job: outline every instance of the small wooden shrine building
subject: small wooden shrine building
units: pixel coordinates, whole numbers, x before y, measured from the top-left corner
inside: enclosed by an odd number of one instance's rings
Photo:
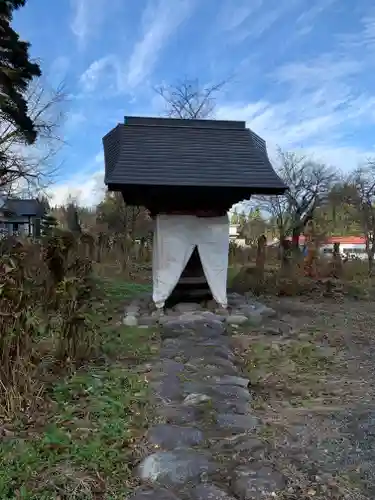
[[[229,230],[227,214],[232,205],[255,194],[270,195],[283,194],[287,188],[274,170],[268,157],[265,141],[247,127],[244,121],[194,120],[167,118],[125,117],[124,123],[119,124],[103,138],[105,165],[105,182],[109,190],[121,192],[126,204],[146,206],[156,221],[154,237],[153,274],[154,300],[157,307],[163,307],[168,298],[189,286],[188,281],[196,287],[204,272],[214,298],[226,308],[226,276],[228,260]]]

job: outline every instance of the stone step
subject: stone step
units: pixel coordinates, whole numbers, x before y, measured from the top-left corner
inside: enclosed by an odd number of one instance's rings
[[[285,477],[270,465],[262,463],[262,442],[255,439],[256,431],[260,425],[251,408],[252,399],[248,380],[242,377],[230,341],[229,335],[223,323],[209,318],[199,326],[194,326],[194,313],[181,315],[162,325],[160,358],[159,362],[153,364],[149,374],[150,388],[154,398],[156,417],[154,425],[148,430],[146,437],[150,450],[148,456],[138,465],[137,474],[143,486],[128,500],[209,500],[239,500],[277,498],[286,487]],[[250,456],[254,459],[245,463],[242,456]],[[222,479],[217,485],[219,475]],[[195,328],[193,335],[190,328]]]
[[[198,285],[202,284],[208,286],[207,283],[205,276],[185,276],[187,277],[182,277],[180,278],[177,286],[182,285],[188,284],[189,285]]]

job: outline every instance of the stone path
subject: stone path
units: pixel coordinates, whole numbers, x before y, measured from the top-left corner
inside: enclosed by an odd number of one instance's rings
[[[136,300],[127,307],[124,323],[130,326],[137,325],[147,327],[160,321],[162,342],[159,361],[153,365],[148,377],[155,401],[157,422],[147,433],[147,447],[149,453],[138,466],[136,473],[142,485],[129,499],[140,500],[255,500],[277,498],[286,487],[286,481],[282,474],[264,459],[263,444],[255,435],[260,424],[252,411],[249,381],[241,375],[241,367],[236,364],[236,357],[231,347],[230,332],[241,324],[263,325],[269,323],[271,331],[279,332],[282,325],[272,317],[276,311],[235,293],[228,296],[230,308],[228,313],[196,304],[179,304],[159,319],[151,314],[147,297]]]

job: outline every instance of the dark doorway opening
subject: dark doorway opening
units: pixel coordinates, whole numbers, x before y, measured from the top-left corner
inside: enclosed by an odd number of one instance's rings
[[[206,279],[197,247],[196,246],[177,284],[172,293],[166,302],[166,307],[168,308],[172,307],[181,302],[200,302],[214,299]]]

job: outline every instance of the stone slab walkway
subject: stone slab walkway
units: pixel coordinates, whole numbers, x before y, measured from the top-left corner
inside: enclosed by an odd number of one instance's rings
[[[273,310],[251,299],[235,294],[229,294],[230,311],[226,314],[222,311],[209,310],[197,304],[180,304],[159,319],[148,312],[147,299],[139,299],[127,307],[124,323],[130,325],[140,325],[146,327],[160,320],[162,342],[159,361],[153,365],[148,377],[155,403],[157,422],[147,433],[147,447],[149,453],[138,466],[136,473],[142,485],[128,500],[254,500],[277,498],[286,487],[284,476],[263,459],[263,443],[255,437],[259,423],[251,408],[252,398],[248,380],[243,377],[231,346],[229,330],[247,322],[261,326],[275,314]],[[274,319],[272,329],[278,332],[282,326]]]

